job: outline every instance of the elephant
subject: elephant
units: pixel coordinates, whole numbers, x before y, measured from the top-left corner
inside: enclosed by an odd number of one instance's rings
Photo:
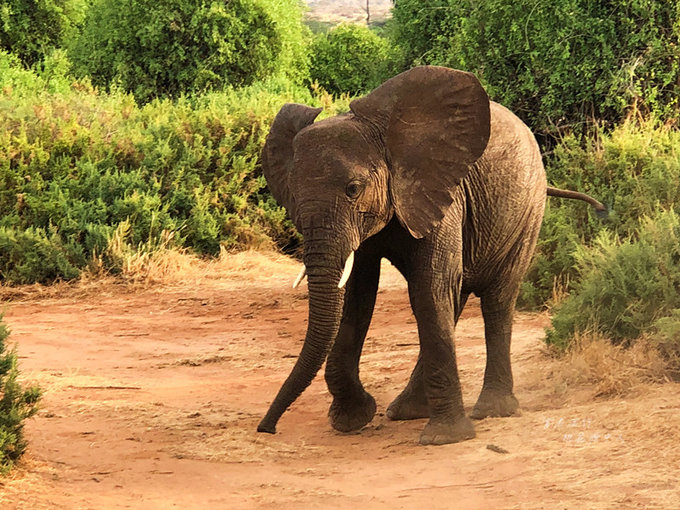
[[[528,127],[509,110],[491,100],[474,74],[437,66],[419,66],[391,78],[364,97],[353,100],[348,113],[314,122],[322,108],[286,103],[276,115],[262,151],[262,169],[273,197],[286,209],[303,238],[303,263],[308,280],[309,310],[307,331],[300,356],[256,430],[275,434],[278,419],[312,381],[326,360],[325,379],[333,400],[329,410],[329,421],[336,430],[347,432],[360,429],[374,418],[377,403],[360,382],[358,363],[375,304],[382,258],[388,259],[406,279],[411,307],[416,319],[420,348],[418,360],[405,388],[385,411],[390,420],[429,418],[420,436],[420,444],[454,443],[476,437],[472,419],[513,415],[520,409],[513,388],[510,354],[512,320],[521,282],[529,266],[540,229],[547,194],[596,201],[585,195],[548,187],[538,144]],[[481,299],[487,357],[482,390],[469,418],[465,413],[456,364],[453,330],[469,295],[473,293]]]

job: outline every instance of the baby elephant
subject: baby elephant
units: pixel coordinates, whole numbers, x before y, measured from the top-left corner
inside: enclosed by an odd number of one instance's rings
[[[285,207],[304,239],[304,262],[309,292],[309,322],[304,344],[296,364],[259,425],[257,431],[273,433],[281,415],[311,382],[327,357],[325,379],[334,398],[328,414],[333,427],[341,431],[357,430],[370,422],[376,411],[376,402],[359,381],[358,362],[376,300],[381,258],[386,257],[405,277],[420,339],[420,355],[407,386],[386,411],[391,420],[430,418],[419,439],[422,444],[452,443],[475,437],[474,425],[464,412],[453,341],[455,325],[470,293],[481,297],[487,355],[483,387],[470,417],[509,416],[517,411],[510,360],[512,316],[522,279],[529,266],[543,217],[546,194],[586,199],[602,210],[602,205],[585,195],[548,188],[539,149],[532,133],[513,113],[491,101],[475,75],[443,67],[425,66],[411,69],[389,80],[366,96],[351,103],[349,113],[313,123],[321,109],[297,104],[285,104],[274,120],[262,154],[263,171],[273,196]]]

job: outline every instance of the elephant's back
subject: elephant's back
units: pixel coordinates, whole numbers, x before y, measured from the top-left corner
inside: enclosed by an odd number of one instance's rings
[[[521,203],[540,201],[544,205],[547,184],[540,149],[532,132],[516,115],[506,108],[491,101],[491,132],[486,150],[471,172],[472,179],[477,180],[482,192],[493,193],[503,206],[512,205],[515,201],[521,210]],[[505,198],[509,199],[510,204],[504,204]]]
[[[546,197],[546,177],[539,148],[534,136],[525,124],[511,112],[499,104],[491,102],[491,132],[488,147],[464,181],[466,209],[466,223],[464,229],[464,255],[465,279],[471,287],[480,287],[499,270],[515,264],[526,265],[529,261],[519,261],[514,259],[531,257],[542,219]]]

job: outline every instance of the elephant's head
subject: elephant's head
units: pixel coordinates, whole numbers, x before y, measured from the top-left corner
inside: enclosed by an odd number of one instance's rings
[[[310,383],[320,368],[338,331],[342,311],[344,292],[342,286],[350,270],[354,252],[364,240],[378,232],[396,215],[400,223],[416,238],[423,238],[441,221],[452,202],[456,187],[486,148],[490,130],[489,99],[479,82],[472,74],[441,67],[424,66],[409,70],[389,80],[366,96],[353,101],[347,114],[313,123],[321,109],[295,104],[286,104],[275,118],[263,151],[263,170],[272,194],[285,207],[304,238],[304,262],[308,276],[309,296],[309,320],[305,343],[294,368],[258,427],[259,431],[274,433],[279,417]]]

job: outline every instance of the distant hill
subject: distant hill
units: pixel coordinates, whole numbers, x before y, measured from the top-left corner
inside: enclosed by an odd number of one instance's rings
[[[305,0],[310,9],[308,17],[321,21],[332,22],[366,22],[366,0]],[[389,16],[389,11],[393,3],[389,0],[369,0],[370,15],[372,21],[383,20]]]

